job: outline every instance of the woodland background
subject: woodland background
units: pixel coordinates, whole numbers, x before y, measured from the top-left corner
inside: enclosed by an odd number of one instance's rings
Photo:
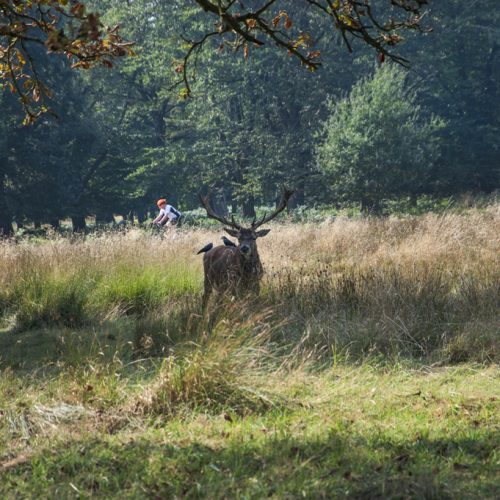
[[[211,27],[213,20],[188,2],[94,0],[87,5],[102,13],[107,24],[121,22],[123,35],[136,42],[135,55],[116,62],[112,70],[103,67],[86,71],[71,70],[60,57],[46,54],[44,47],[32,49],[42,77],[56,94],[50,103],[58,118],[46,115],[29,128],[22,125],[23,113],[14,94],[3,92],[0,98],[0,227],[6,235],[13,231],[12,223],[59,226],[59,220],[71,218],[75,229],[84,230],[87,216],[96,216],[98,222],[111,222],[116,214],[142,221],[155,209],[155,201],[162,196],[182,210],[199,207],[197,193],[212,185],[218,210],[254,215],[255,206],[273,204],[279,194],[278,186],[283,182],[298,189],[291,206],[353,206],[380,214],[396,201],[409,209],[425,197],[436,199],[468,193],[490,193],[498,188],[500,156],[500,11],[495,0],[479,2],[443,0],[434,4],[426,21],[434,30],[426,34],[411,34],[398,50],[413,63],[409,72],[388,61],[380,67],[374,52],[358,43],[351,55],[328,24],[300,3],[290,2],[288,13],[297,24],[310,27],[322,54],[323,68],[311,73],[270,45],[234,53],[209,42],[198,58],[192,99],[180,99],[175,66],[187,49],[181,38],[195,39]]]

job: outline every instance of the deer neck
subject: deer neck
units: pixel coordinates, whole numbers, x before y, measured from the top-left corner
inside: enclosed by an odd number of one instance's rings
[[[248,273],[249,274],[253,273],[261,268],[261,264],[259,255],[256,249],[253,254],[250,258],[246,259],[240,251],[239,253],[240,265],[244,273]]]

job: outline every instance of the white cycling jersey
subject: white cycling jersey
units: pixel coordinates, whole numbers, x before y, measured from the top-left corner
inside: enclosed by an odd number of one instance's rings
[[[176,220],[181,217],[182,213],[169,204],[167,204],[165,208],[160,209],[160,211],[159,216],[165,217],[164,216],[166,215],[170,221]]]

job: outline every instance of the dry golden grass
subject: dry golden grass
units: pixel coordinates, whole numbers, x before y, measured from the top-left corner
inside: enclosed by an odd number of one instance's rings
[[[483,211],[471,211],[465,215],[447,214],[441,215],[431,214],[403,219],[397,218],[339,219],[319,224],[271,225],[273,229],[267,237],[259,240],[260,255],[267,269],[296,269],[304,265],[314,266],[318,263],[367,268],[390,264],[407,268],[421,264],[458,271],[478,270],[481,266],[498,267],[500,251],[500,205],[494,205]],[[201,271],[201,258],[194,253],[209,241],[220,243],[221,230],[179,230],[160,239],[137,229],[132,229],[125,234],[109,233],[83,239],[56,238],[34,244],[28,241],[16,245],[6,240],[0,244],[0,287],[7,287],[17,276],[40,271],[74,271],[94,269],[110,271],[123,266],[135,268],[156,264],[166,267],[173,265]]]
[[[271,233],[259,241],[259,251],[266,271],[261,298],[247,302],[248,314],[267,308],[275,308],[275,316],[268,321],[287,325],[279,328],[279,338],[294,347],[301,356],[308,350],[358,356],[372,352],[397,355],[428,356],[435,352],[449,360],[458,361],[469,359],[492,360],[498,357],[500,274],[500,207],[497,203],[482,211],[472,210],[463,215],[450,214],[400,218],[338,219],[320,224],[293,224],[273,225]],[[108,319],[130,314],[139,316],[149,329],[168,330],[169,337],[194,331],[192,316],[200,313],[199,300],[202,283],[202,258],[195,252],[209,241],[218,244],[222,231],[194,230],[184,228],[160,238],[135,228],[126,233],[93,235],[83,239],[56,238],[43,241],[0,244],[0,309],[4,317],[16,322],[19,330],[61,322],[75,327],[90,319]]]
[[[161,239],[139,230],[75,238],[0,243],[0,314],[5,326],[0,332],[0,467],[1,498],[70,496],[138,497],[234,497],[492,498],[497,490],[498,386],[500,283],[500,209],[499,205],[461,215],[431,215],[402,219],[340,219],[319,225],[273,224],[271,234],[258,243],[266,273],[260,297],[223,301],[205,313],[201,310],[202,258],[195,252],[209,241],[218,242],[221,232],[184,229]]]

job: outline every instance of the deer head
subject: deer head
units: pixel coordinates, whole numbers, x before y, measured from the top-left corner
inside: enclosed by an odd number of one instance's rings
[[[249,227],[244,227],[235,221],[234,216],[230,219],[217,215],[210,206],[209,198],[210,194],[204,197],[200,195],[200,200],[206,211],[209,218],[217,220],[225,225],[224,230],[230,235],[238,240],[238,248],[243,258],[250,260],[253,256],[257,255],[257,249],[256,242],[257,238],[265,236],[271,231],[267,229],[258,230],[259,227],[275,218],[281,212],[286,208],[289,199],[293,195],[294,191],[290,190],[283,186],[281,198],[279,203],[275,210],[268,216],[265,213],[261,220],[254,219]]]

